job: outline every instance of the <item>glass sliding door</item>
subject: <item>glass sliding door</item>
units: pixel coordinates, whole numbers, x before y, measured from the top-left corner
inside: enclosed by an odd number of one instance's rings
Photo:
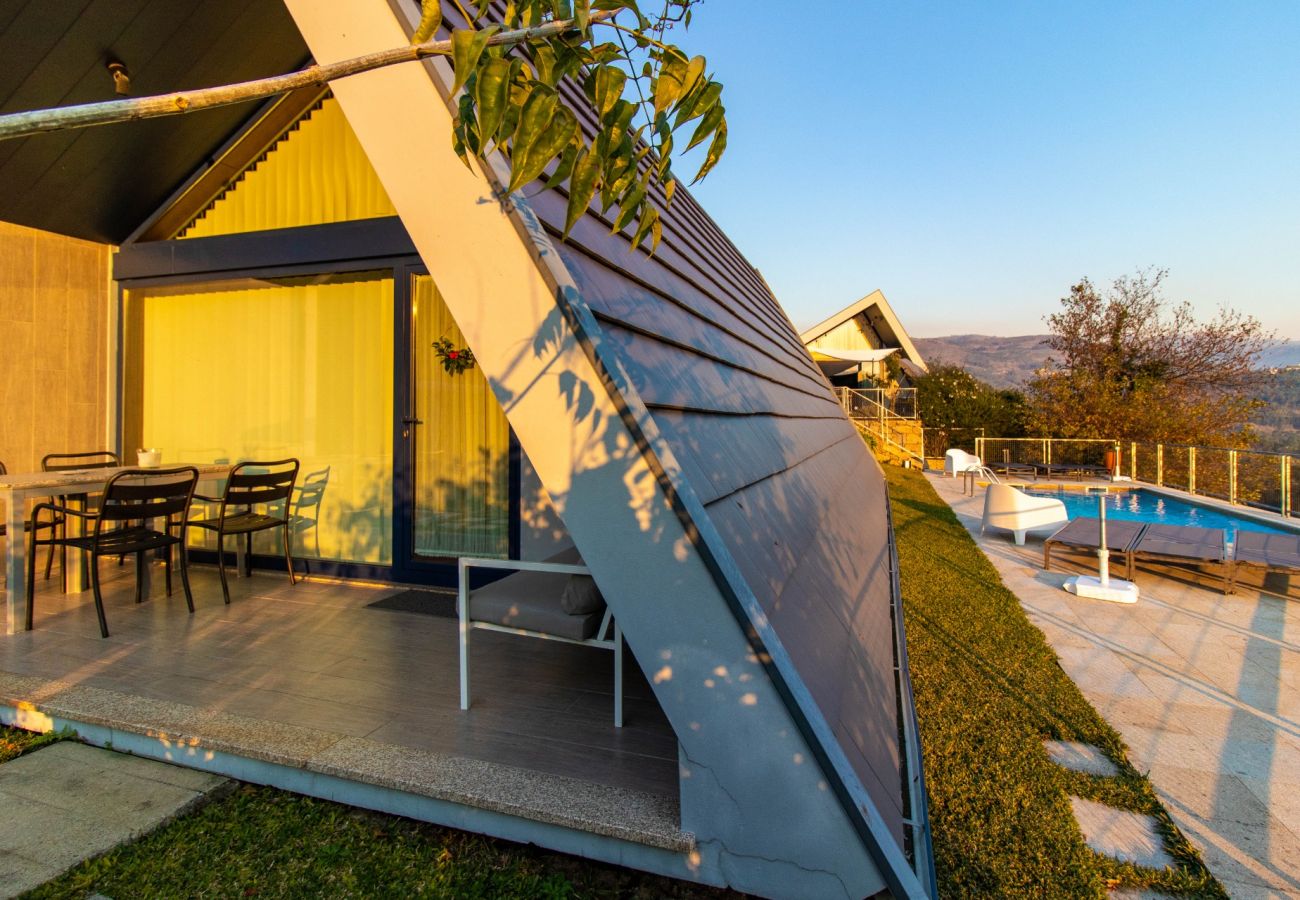
[[[295,498],[294,556],[353,563],[390,565],[393,558],[392,484],[393,476],[394,282],[390,271],[286,278],[251,278],[205,284],[129,289],[124,306],[123,439],[128,460],[138,447],[162,449],[164,463],[203,463],[300,458],[299,492]],[[255,551],[277,553],[274,544],[255,543]],[[270,531],[265,541],[279,540]]]
[[[463,556],[507,557],[509,550],[510,510],[510,434],[506,418],[478,366],[450,372],[434,346],[442,341],[458,354],[467,344],[442,300],[431,276],[415,275],[411,283],[411,412],[407,428],[412,464],[411,528],[414,557],[427,559]]]

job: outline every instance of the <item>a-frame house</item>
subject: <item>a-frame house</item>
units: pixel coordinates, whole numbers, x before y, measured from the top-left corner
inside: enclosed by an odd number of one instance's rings
[[[571,544],[590,568],[678,742],[677,828],[671,840],[648,841],[610,827],[512,813],[500,804],[481,816],[471,799],[418,808],[333,786],[318,792],[632,866],[775,897],[932,896],[932,862],[884,477],[764,281],[686,191],[665,212],[663,245],[653,257],[634,251],[594,207],[564,243],[557,237],[566,199],[558,188],[504,196],[501,160],[467,168],[450,149],[449,66],[437,61],[389,67],[264,106],[0,145],[0,220],[114,248],[102,295],[77,300],[103,321],[103,425],[118,449],[160,445],[175,459],[234,459],[285,448],[305,458],[304,470],[327,471],[330,511],[295,546],[314,571],[407,583],[447,581],[459,555],[541,559]],[[33,0],[0,15],[0,46],[46,43],[46,57],[18,58],[0,93],[4,111],[89,98],[107,52],[123,59],[142,92],[288,70],[308,56],[325,63],[407,43],[418,15],[415,0],[214,0],[186,13],[143,2],[91,1],[64,22]],[[478,369],[461,377],[444,372],[430,348],[440,338],[473,350]],[[310,792],[318,781],[260,768],[251,756],[228,764],[231,773]],[[62,55],[80,73],[66,85],[47,60]],[[93,725],[68,702],[52,720]],[[9,685],[0,718],[27,699]],[[348,780],[339,764],[316,776]]]

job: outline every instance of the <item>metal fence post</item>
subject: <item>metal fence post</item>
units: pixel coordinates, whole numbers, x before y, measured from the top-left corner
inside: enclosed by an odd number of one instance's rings
[[[1237,501],[1238,456],[1238,451],[1234,449],[1229,449],[1229,503],[1235,505]]]
[[[1157,461],[1156,462],[1156,482],[1157,486],[1163,486],[1163,464],[1164,448],[1162,443],[1158,443],[1156,446]]]
[[[1291,509],[1291,458],[1284,455],[1281,460],[1281,470],[1280,474],[1281,486],[1281,512],[1284,517],[1289,517]]]
[[[1138,475],[1137,452],[1137,442],[1130,442],[1130,478],[1136,481]]]
[[[1188,485],[1187,489],[1189,493],[1196,493],[1196,447],[1188,447]]]
[[[1044,464],[1049,465],[1051,464],[1051,439],[1044,439],[1043,444],[1042,453]]]

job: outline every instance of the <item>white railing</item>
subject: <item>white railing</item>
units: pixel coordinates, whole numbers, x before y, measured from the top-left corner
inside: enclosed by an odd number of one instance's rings
[[[857,388],[837,387],[833,390],[849,418],[879,418],[914,419],[918,418],[918,414],[915,388]]]
[[[1276,512],[1288,517],[1300,512],[1292,492],[1292,473],[1296,457],[1287,454],[1182,444],[1123,441],[1108,439],[1000,438],[976,438],[976,453],[986,464],[1009,463],[1025,465],[1094,465],[1106,467],[1133,480],[1161,487],[1170,487],[1240,505]]]

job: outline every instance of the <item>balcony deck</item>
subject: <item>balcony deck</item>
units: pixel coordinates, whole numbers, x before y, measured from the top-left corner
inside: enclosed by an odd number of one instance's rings
[[[472,651],[473,708],[458,709],[456,619],[369,607],[402,589],[310,580],[291,588],[283,575],[260,574],[232,581],[232,605],[224,606],[214,569],[193,567],[196,614],[188,615],[181,592],[165,598],[157,572],[152,598],[137,606],[132,600],[133,568],[104,563],[109,639],[99,639],[91,593],[62,595],[55,580],[38,583],[34,631],[0,637],[0,707],[10,719],[35,716],[99,727],[187,750],[173,755],[184,764],[214,753],[275,764],[679,852],[690,850],[690,837],[679,832],[676,737],[629,653],[624,729],[612,727],[612,655],[601,650],[476,631]]]

